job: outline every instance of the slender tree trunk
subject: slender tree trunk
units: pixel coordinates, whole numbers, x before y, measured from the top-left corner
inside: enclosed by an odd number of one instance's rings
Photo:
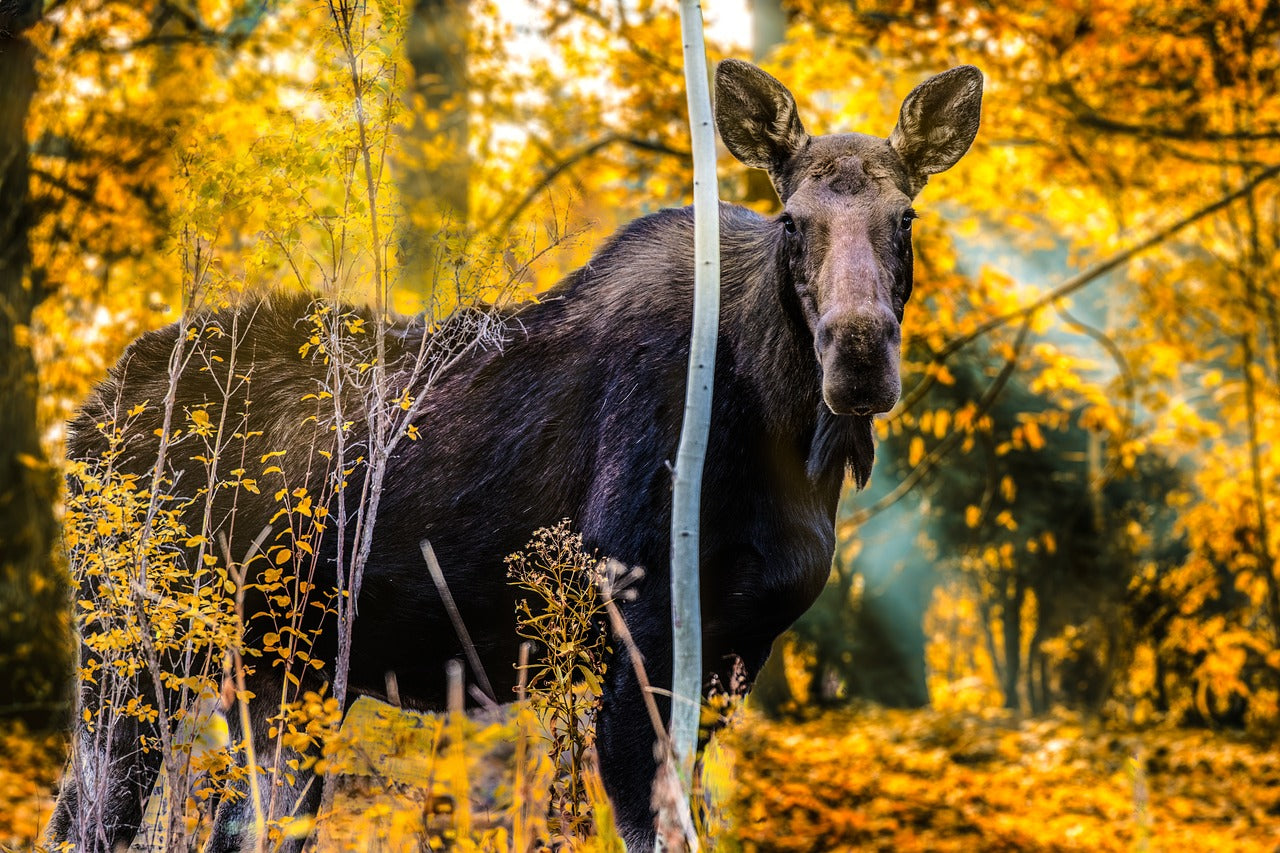
[[[710,424],[720,300],[719,214],[715,146],[701,7],[697,0],[681,0],[680,12],[689,120],[693,145],[695,233],[695,287],[692,330],[684,413],[673,481],[672,554],[673,697],[670,736],[681,774],[691,781],[696,750],[704,672],[702,663],[699,579],[701,484]]]
[[[784,41],[787,19],[781,0],[750,0],[749,6],[752,16],[752,59],[758,63],[766,58],[773,48]]]
[[[59,726],[64,720],[52,711],[65,699],[69,653],[64,579],[52,556],[57,534],[52,509],[56,493],[54,474],[41,449],[37,421],[37,375],[29,335],[32,314],[42,295],[25,274],[29,259],[28,155],[24,125],[36,82],[34,49],[22,33],[38,19],[41,3],[30,0],[0,0],[0,438],[0,698],[0,715],[20,715],[32,723]]]
[[[1043,608],[1039,608],[1035,627],[1029,649],[1025,678],[1025,687],[1029,709],[1034,714],[1044,713],[1048,708],[1048,692],[1046,658],[1040,647],[1046,637]]]

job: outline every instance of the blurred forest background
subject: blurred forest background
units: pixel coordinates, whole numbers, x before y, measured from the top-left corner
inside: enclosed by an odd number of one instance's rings
[[[1224,837],[1278,843],[1280,768],[1232,739],[1273,737],[1280,720],[1280,4],[1272,0],[884,2],[877,0],[707,0],[711,58],[751,57],[793,89],[809,130],[889,133],[904,95],[929,74],[966,62],[987,75],[983,127],[969,156],[922,192],[915,238],[916,288],[904,328],[904,400],[879,424],[878,462],[869,490],[843,499],[831,582],[817,604],[780,642],[748,705],[756,709],[726,743],[761,774],[736,774],[757,804],[778,793],[775,776],[835,731],[848,755],[840,779],[964,741],[950,754],[1034,774],[1014,757],[1102,732],[1078,760],[1115,766],[1087,785],[1058,754],[1045,787],[1117,785],[1121,806],[1083,809],[1101,821],[1129,821],[1125,844],[1144,844],[1157,798],[1143,773],[1197,777],[1186,804],[1213,802]],[[0,723],[12,760],[0,797],[16,805],[0,842],[22,843],[62,758],[34,733],[66,725],[73,617],[60,533],[63,423],[137,333],[175,321],[189,298],[187,251],[204,247],[212,293],[298,288],[308,275],[283,260],[345,212],[325,206],[333,175],[356,151],[322,4],[281,0],[57,0],[0,4]],[[532,295],[580,263],[621,222],[692,198],[678,19],[668,0],[419,0],[409,9],[376,3],[385,31],[367,47],[403,94],[386,155],[396,186],[396,307],[440,307],[429,287],[435,240],[461,240],[514,266],[534,260],[520,284]],[[779,837],[810,838],[793,849],[828,849],[888,830],[864,809],[837,826],[828,815],[863,795],[848,792],[747,849],[788,849]],[[766,177],[721,156],[721,197],[766,212],[778,209]],[[1159,730],[1173,739],[1160,766],[1105,733]],[[1232,775],[1266,793],[1217,790]],[[1027,803],[1016,796],[987,810],[1016,815]],[[885,738],[846,742],[862,721]],[[785,803],[742,819],[767,822],[795,805]],[[1016,832],[1045,832],[1043,816]],[[1035,729],[1034,717],[1072,728]],[[914,779],[946,775],[916,766]]]

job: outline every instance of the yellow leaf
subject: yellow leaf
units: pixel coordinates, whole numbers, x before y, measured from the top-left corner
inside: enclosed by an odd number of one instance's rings
[[[934,422],[934,434],[936,438],[941,439],[946,435],[950,422],[950,412],[946,410],[939,410],[935,413]]]
[[[923,457],[925,448],[923,440],[919,435],[912,438],[909,447],[908,460],[908,464],[913,467],[919,464]]]
[[[1001,495],[1006,501],[1011,502],[1016,498],[1016,486],[1012,478],[1006,475],[1002,479],[1000,485],[1000,491]]]
[[[1029,421],[1023,425],[1025,440],[1032,450],[1040,450],[1044,445],[1044,440],[1038,425],[1035,421]]]

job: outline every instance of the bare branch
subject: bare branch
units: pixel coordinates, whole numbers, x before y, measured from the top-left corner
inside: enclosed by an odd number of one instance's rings
[[[935,355],[935,361],[941,361],[978,338],[1014,320],[1026,317],[1078,290],[1126,263],[1136,256],[1168,240],[1187,227],[1227,207],[1236,201],[1249,195],[1260,185],[1280,174],[1280,163],[1259,173],[1236,190],[1199,209],[1168,226],[1160,229],[1131,247],[1115,254],[1068,279],[1025,306],[986,321],[970,332],[952,340]]]
[[[504,218],[498,230],[498,234],[507,233],[521,213],[564,172],[609,146],[618,142],[647,152],[662,154],[685,160],[691,158],[691,152],[671,147],[663,143],[638,137],[615,133],[611,133],[603,138],[589,143],[548,168],[543,175],[515,204]]]
[[[624,15],[620,15],[620,21],[615,23],[587,2],[574,1],[569,3],[569,8],[581,15],[594,21],[609,32],[622,39],[635,54],[650,64],[666,72],[677,75],[682,73],[681,68],[675,66],[664,58],[638,43],[630,31],[631,27],[627,22]]]

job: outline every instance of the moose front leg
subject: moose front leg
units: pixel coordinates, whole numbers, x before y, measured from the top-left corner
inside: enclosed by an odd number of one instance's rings
[[[249,677],[247,687],[254,696],[248,704],[249,732],[244,731],[238,706],[234,706],[226,713],[231,744],[245,778],[236,781],[218,804],[213,829],[204,853],[231,853],[251,849],[258,840],[259,818],[268,825],[284,819],[314,816],[321,803],[323,778],[311,769],[316,754],[306,755],[282,743],[277,729],[284,726],[279,720],[281,698],[285,685],[277,671]],[[306,835],[287,834],[282,840],[265,843],[269,850],[300,851],[307,841]],[[296,693],[319,688],[320,684],[315,676],[305,677]],[[253,748],[254,762],[247,762],[250,742]],[[257,803],[250,785],[257,785]]]
[[[654,783],[658,769],[656,750],[658,739],[643,689],[643,683],[632,662],[631,651],[615,633],[613,651],[607,672],[598,724],[598,748],[601,774],[612,805],[619,834],[626,843],[629,853],[645,853],[653,849],[655,838],[655,817],[652,804]],[[653,696],[663,726],[669,725],[670,709],[669,690],[671,681],[670,628],[659,621],[656,627],[646,629],[642,619],[634,619],[634,609],[628,616],[633,641],[643,660],[644,677],[654,690]]]
[[[607,674],[598,725],[598,748],[601,774],[614,811],[618,831],[630,853],[651,851],[655,842],[655,815],[653,807],[653,790],[657,776],[656,735],[639,676],[632,665],[629,651],[618,637]],[[753,642],[730,644],[708,642],[704,648],[704,663],[708,666],[703,681],[703,700],[711,684],[718,683],[721,690],[745,689],[755,677],[768,655],[770,643],[762,639]],[[644,659],[644,669],[663,726],[669,726],[671,702],[669,695],[671,680],[670,636],[633,638]],[[695,773],[700,776],[704,749],[720,723],[716,722],[699,730]]]
[[[74,745],[48,831],[48,844],[53,849],[66,842],[83,853],[115,851],[129,846],[141,828],[145,804],[161,768],[162,752],[156,745],[159,740],[159,727],[152,722],[122,714],[106,713],[95,718],[96,728],[91,730],[88,724],[77,721]]]
[[[120,676],[100,672],[96,680],[84,680],[79,684],[81,717],[77,716],[72,751],[47,833],[48,847],[55,848],[66,843],[82,853],[107,852],[127,848],[142,828],[145,806],[162,766],[161,731],[157,715],[124,712],[132,701],[139,709],[154,708],[158,703],[150,679],[143,674]],[[81,664],[94,658],[83,644],[80,649]]]

